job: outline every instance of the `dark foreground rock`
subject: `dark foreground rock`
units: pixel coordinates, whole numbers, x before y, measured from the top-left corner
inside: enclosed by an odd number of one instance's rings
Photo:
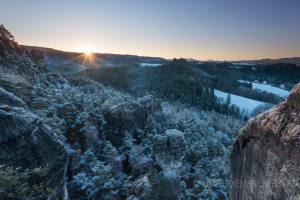
[[[175,129],[168,130],[162,135],[155,135],[153,143],[154,147],[153,158],[153,162],[147,175],[140,179],[136,181],[132,190],[133,195],[127,199],[135,199],[136,197],[142,200],[175,200],[179,199],[180,191],[180,178],[179,169],[182,164],[182,160],[186,154],[186,144],[183,133]]]
[[[32,169],[38,167],[44,167],[48,166],[49,170],[42,180],[45,186],[53,190],[52,196],[48,199],[67,199],[67,193],[64,178],[67,165],[67,156],[63,145],[52,132],[51,128],[43,124],[42,120],[27,110],[23,101],[17,97],[1,88],[0,89],[0,164],[4,164],[8,166],[19,167],[23,169]]]
[[[288,99],[267,111],[249,120],[248,124],[240,130],[238,137],[233,147],[233,151],[231,157],[231,184],[230,197],[232,200],[251,199],[277,199],[300,199],[300,109],[300,84],[298,84],[292,90]]]

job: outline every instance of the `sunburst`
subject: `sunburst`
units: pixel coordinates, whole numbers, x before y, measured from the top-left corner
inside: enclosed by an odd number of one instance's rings
[[[87,56],[91,56],[92,52],[90,51],[85,51],[85,55]]]
[[[98,63],[96,62],[97,60],[96,55],[97,54],[91,51],[85,50],[86,51],[81,51],[83,52],[74,58],[75,59],[70,60],[70,62],[80,62],[82,67],[85,68],[88,66],[89,66],[88,68],[92,67],[93,68],[98,68],[100,67]]]

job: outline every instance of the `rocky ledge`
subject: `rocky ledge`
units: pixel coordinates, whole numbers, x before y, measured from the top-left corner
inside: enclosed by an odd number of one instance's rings
[[[231,159],[231,183],[230,196],[231,200],[250,199],[300,199],[300,110],[300,84],[297,84],[292,90],[288,99],[267,111],[249,120],[246,126],[241,129],[234,144]]]

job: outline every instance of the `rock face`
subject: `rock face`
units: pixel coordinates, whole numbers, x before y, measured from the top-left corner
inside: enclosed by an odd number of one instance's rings
[[[25,104],[22,100],[1,88],[0,89],[0,158],[0,164],[17,167],[22,167],[23,169],[48,166],[49,170],[42,180],[45,186],[51,188],[53,192],[51,199],[63,199],[67,198],[67,193],[65,187],[64,175],[65,175],[67,164],[67,155],[62,143],[58,140],[49,127],[43,124],[42,120],[24,108]]]
[[[300,84],[298,84],[292,90],[288,99],[267,111],[249,120],[248,124],[240,130],[238,137],[233,147],[233,151],[231,157],[231,183],[230,196],[231,200],[250,199],[300,199]]]
[[[175,129],[171,130],[167,130],[163,135],[155,135],[153,144],[154,146],[153,158],[153,162],[149,172],[146,176],[136,181],[135,185],[132,189],[133,196],[128,199],[134,199],[133,195],[141,200],[175,200],[179,199],[180,191],[180,179],[179,168],[182,164],[182,160],[186,153],[186,145],[183,133]]]

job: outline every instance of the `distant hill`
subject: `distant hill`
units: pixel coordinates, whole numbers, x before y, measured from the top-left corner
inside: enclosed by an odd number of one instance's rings
[[[290,58],[286,58],[274,59],[268,59],[254,60],[250,60],[238,61],[240,62],[257,63],[270,64],[283,63],[296,64],[300,64],[300,57],[294,57]]]
[[[66,52],[49,48],[42,47],[28,46],[23,45],[23,47],[30,51],[34,49],[39,50],[45,53],[46,60],[49,70],[61,73],[68,76],[72,76],[78,72],[86,69],[104,67],[109,67],[132,66],[138,66],[142,63],[157,64],[164,64],[170,61],[163,58],[157,57],[150,57],[144,56],[130,55],[110,54],[94,53],[89,57],[82,53],[70,52]]]

